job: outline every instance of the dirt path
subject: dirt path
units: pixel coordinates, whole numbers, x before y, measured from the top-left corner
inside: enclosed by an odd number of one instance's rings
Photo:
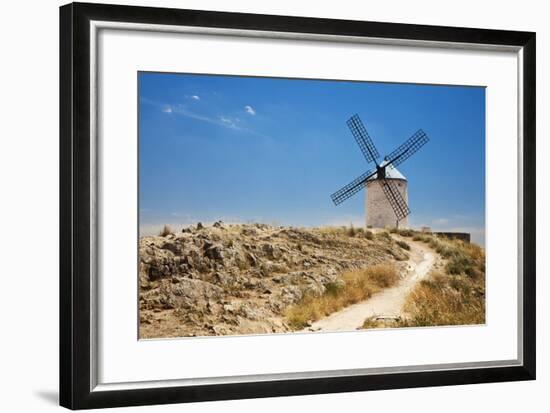
[[[408,271],[400,282],[395,286],[384,290],[374,295],[368,300],[355,304],[344,309],[314,323],[304,331],[336,331],[355,330],[363,325],[364,320],[370,317],[388,317],[392,318],[400,315],[407,295],[414,285],[421,280],[426,277],[435,263],[437,255],[422,243],[412,241],[410,238],[405,240],[411,246],[410,257],[408,263]]]

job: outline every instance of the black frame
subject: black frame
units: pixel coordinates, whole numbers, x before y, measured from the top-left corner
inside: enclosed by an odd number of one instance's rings
[[[531,32],[508,31],[325,19],[204,11],[97,4],[74,3],[60,7],[60,405],[73,409],[236,399],[435,386],[535,379],[536,360],[535,289],[536,262],[535,227],[536,222],[535,153],[536,34]],[[90,392],[90,344],[91,340],[90,319],[90,222],[90,20],[195,26],[384,38],[517,46],[523,48],[523,131],[524,141],[523,164],[523,253],[523,367],[492,367],[452,370],[257,382],[95,392]]]

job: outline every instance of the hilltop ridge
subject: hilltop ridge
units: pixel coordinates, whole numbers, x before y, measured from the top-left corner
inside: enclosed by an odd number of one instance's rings
[[[301,300],[305,296],[322,296],[329,284],[337,282],[343,271],[361,269],[378,264],[393,263],[400,267],[408,258],[407,254],[387,232],[375,234],[368,230],[337,227],[309,228],[282,227],[263,224],[227,224],[217,222],[209,227],[199,224],[162,236],[143,236],[139,240],[140,338],[270,333],[284,332],[292,330],[283,317],[285,309]]]

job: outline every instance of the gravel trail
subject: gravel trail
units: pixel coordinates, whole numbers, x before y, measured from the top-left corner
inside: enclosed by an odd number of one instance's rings
[[[384,317],[392,318],[400,316],[404,304],[407,296],[416,283],[426,278],[436,261],[437,255],[423,243],[417,242],[407,239],[406,241],[411,247],[406,274],[396,286],[385,289],[374,295],[368,300],[352,305],[315,322],[304,331],[338,331],[355,330],[361,327],[365,319],[372,317]]]

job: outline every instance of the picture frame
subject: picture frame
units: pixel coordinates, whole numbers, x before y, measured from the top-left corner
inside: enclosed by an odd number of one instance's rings
[[[534,380],[536,375],[536,293],[535,288],[536,266],[535,162],[536,144],[536,82],[535,77],[536,33],[526,32],[327,19],[97,4],[73,3],[60,7],[60,405],[72,409],[97,408],[329,393],[527,380]],[[95,137],[99,129],[97,111],[98,75],[96,65],[98,22],[127,29],[133,25],[145,33],[177,32],[179,28],[192,28],[196,34],[212,29],[221,30],[220,35],[236,35],[225,31],[238,31],[237,36],[261,38],[268,34],[288,40],[294,37],[315,41],[317,37],[330,36],[333,41],[345,43],[359,40],[388,46],[427,47],[474,50],[481,54],[503,49],[518,56],[518,128],[517,132],[518,182],[517,284],[518,288],[518,357],[514,360],[487,360],[472,367],[442,363],[436,366],[384,367],[368,371],[344,369],[307,374],[295,373],[244,376],[239,378],[223,377],[211,382],[180,383],[176,380],[152,378],[153,384],[133,383],[110,387],[98,385],[98,350],[101,339],[98,335],[97,301],[101,292],[94,277],[98,269],[98,212],[96,208],[98,185],[97,166],[101,161]]]

